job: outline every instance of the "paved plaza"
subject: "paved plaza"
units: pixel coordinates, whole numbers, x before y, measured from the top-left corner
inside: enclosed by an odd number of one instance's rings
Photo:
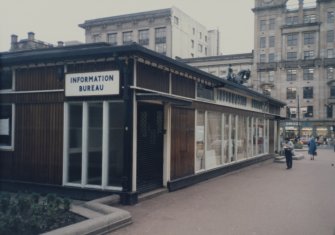
[[[221,176],[175,192],[166,193],[154,198],[142,201],[133,206],[121,206],[119,207],[130,212],[134,223],[110,234],[117,235],[231,235],[335,235],[335,153],[333,149],[323,149],[318,149],[318,155],[314,161],[310,160],[305,151],[305,158],[301,160],[294,160],[292,170],[286,170],[286,163],[275,163],[272,159],[227,175]]]

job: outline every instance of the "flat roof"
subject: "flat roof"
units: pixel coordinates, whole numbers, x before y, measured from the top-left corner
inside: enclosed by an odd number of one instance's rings
[[[228,87],[229,89],[240,90],[247,93],[247,95],[262,99],[281,106],[285,106],[286,103],[250,89],[242,85],[223,79],[182,62],[148,49],[136,43],[128,45],[112,46],[107,43],[90,43],[84,44],[70,46],[56,47],[50,48],[0,53],[0,63],[1,67],[7,67],[31,64],[48,63],[60,63],[58,62],[69,63],[72,61],[97,59],[121,56],[137,56],[152,60],[157,63],[168,67],[172,67],[178,70],[189,73],[213,84],[218,87]]]

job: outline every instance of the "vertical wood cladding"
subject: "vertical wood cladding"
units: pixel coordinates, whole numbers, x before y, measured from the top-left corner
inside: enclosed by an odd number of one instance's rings
[[[71,64],[67,66],[67,73],[83,73],[88,72],[103,71],[114,70],[118,70],[117,66],[116,66],[115,62],[97,62],[95,63],[83,63]]]
[[[63,103],[47,103],[43,104],[15,104],[15,151],[1,152],[0,165],[0,175],[2,179],[39,183],[52,184],[56,184],[60,185],[62,183],[63,125]]]
[[[158,91],[168,93],[169,91],[169,72],[156,68],[140,63],[137,63],[137,86],[140,87],[144,88]]]
[[[172,117],[171,124],[172,122],[171,133],[171,180],[176,179],[181,177],[190,175],[194,174],[194,152],[195,144],[194,146],[195,138],[194,134],[195,120],[195,111],[190,109],[175,108],[175,106],[172,110]]]
[[[20,69],[16,70],[15,75],[15,91],[28,91],[41,90],[45,90],[64,89],[64,80],[57,71],[63,66],[53,66],[51,67],[44,67],[28,68]]]
[[[191,98],[195,98],[195,86],[196,82],[193,80],[173,74],[172,77],[172,93],[175,95],[177,95]]]

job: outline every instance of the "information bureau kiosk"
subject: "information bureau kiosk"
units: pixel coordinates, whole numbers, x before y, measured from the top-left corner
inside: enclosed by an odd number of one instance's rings
[[[135,44],[126,46],[113,46],[103,43],[98,43],[0,54],[1,74],[0,101],[0,184],[5,188],[35,187],[35,189],[62,192],[76,192],[76,196],[101,193],[121,195],[121,202],[127,204],[137,203],[138,194],[164,187],[171,191],[271,158],[278,149],[280,110],[285,104],[268,96],[258,93],[243,86],[217,77]]]

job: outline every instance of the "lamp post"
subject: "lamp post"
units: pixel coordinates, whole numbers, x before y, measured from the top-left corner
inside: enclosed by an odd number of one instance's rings
[[[301,136],[301,132],[300,121],[300,102],[299,95],[297,95],[297,106],[298,120],[298,138],[302,137]]]

